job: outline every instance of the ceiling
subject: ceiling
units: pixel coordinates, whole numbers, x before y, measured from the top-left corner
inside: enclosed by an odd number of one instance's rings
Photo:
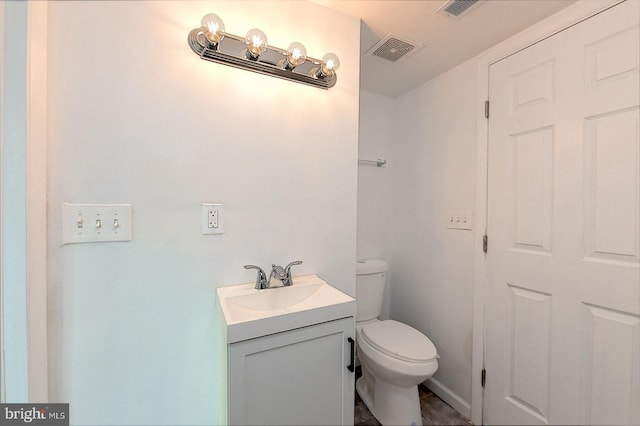
[[[400,96],[505,39],[538,22],[574,2],[576,0],[492,0],[480,1],[457,19],[437,11],[446,0],[387,0],[312,0],[317,3],[359,18],[363,21],[361,33],[361,89],[393,98]],[[416,49],[395,62],[367,54],[367,52],[389,33],[421,44],[423,48]]]

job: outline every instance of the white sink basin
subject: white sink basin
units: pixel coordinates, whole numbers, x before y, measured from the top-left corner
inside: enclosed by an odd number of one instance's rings
[[[258,291],[253,293],[237,296],[233,296],[226,299],[228,304],[238,308],[259,311],[269,311],[285,309],[295,305],[313,296],[327,284],[317,283],[303,286],[299,285],[279,288],[267,289],[272,291]],[[236,314],[243,315],[242,311],[235,311],[231,309],[232,314]]]
[[[227,325],[227,342],[231,343],[311,325],[336,319],[355,316],[356,310],[355,299],[335,288],[316,275],[294,277],[292,286],[271,288],[259,290],[255,289],[255,282],[237,285],[221,287],[217,289],[217,299]]]

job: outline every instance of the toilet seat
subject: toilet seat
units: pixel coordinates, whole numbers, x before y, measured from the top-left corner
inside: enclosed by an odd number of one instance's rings
[[[361,335],[368,344],[377,350],[389,356],[406,362],[419,363],[427,362],[438,357],[437,352],[435,347],[428,337],[417,330],[405,324],[392,320],[372,322],[361,327]]]

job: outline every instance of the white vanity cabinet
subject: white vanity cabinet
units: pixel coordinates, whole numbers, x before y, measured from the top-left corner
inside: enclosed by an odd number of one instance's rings
[[[356,303],[354,298],[337,289],[316,275],[295,277],[291,286],[256,290],[255,282],[217,288],[217,302],[224,324],[222,331],[226,350],[221,359],[226,356],[226,361],[218,364],[225,369],[228,412],[222,421],[234,425],[353,425],[355,328]]]
[[[354,385],[353,358],[355,334],[355,320],[352,316],[234,343],[228,344],[228,386],[229,424],[234,425],[341,425],[353,424]]]

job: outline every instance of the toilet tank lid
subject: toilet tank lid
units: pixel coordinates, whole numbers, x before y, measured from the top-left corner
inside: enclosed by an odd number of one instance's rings
[[[356,271],[357,275],[361,275],[374,274],[385,272],[388,270],[388,266],[386,262],[382,260],[372,259],[365,260],[361,260],[357,261],[356,267]]]

